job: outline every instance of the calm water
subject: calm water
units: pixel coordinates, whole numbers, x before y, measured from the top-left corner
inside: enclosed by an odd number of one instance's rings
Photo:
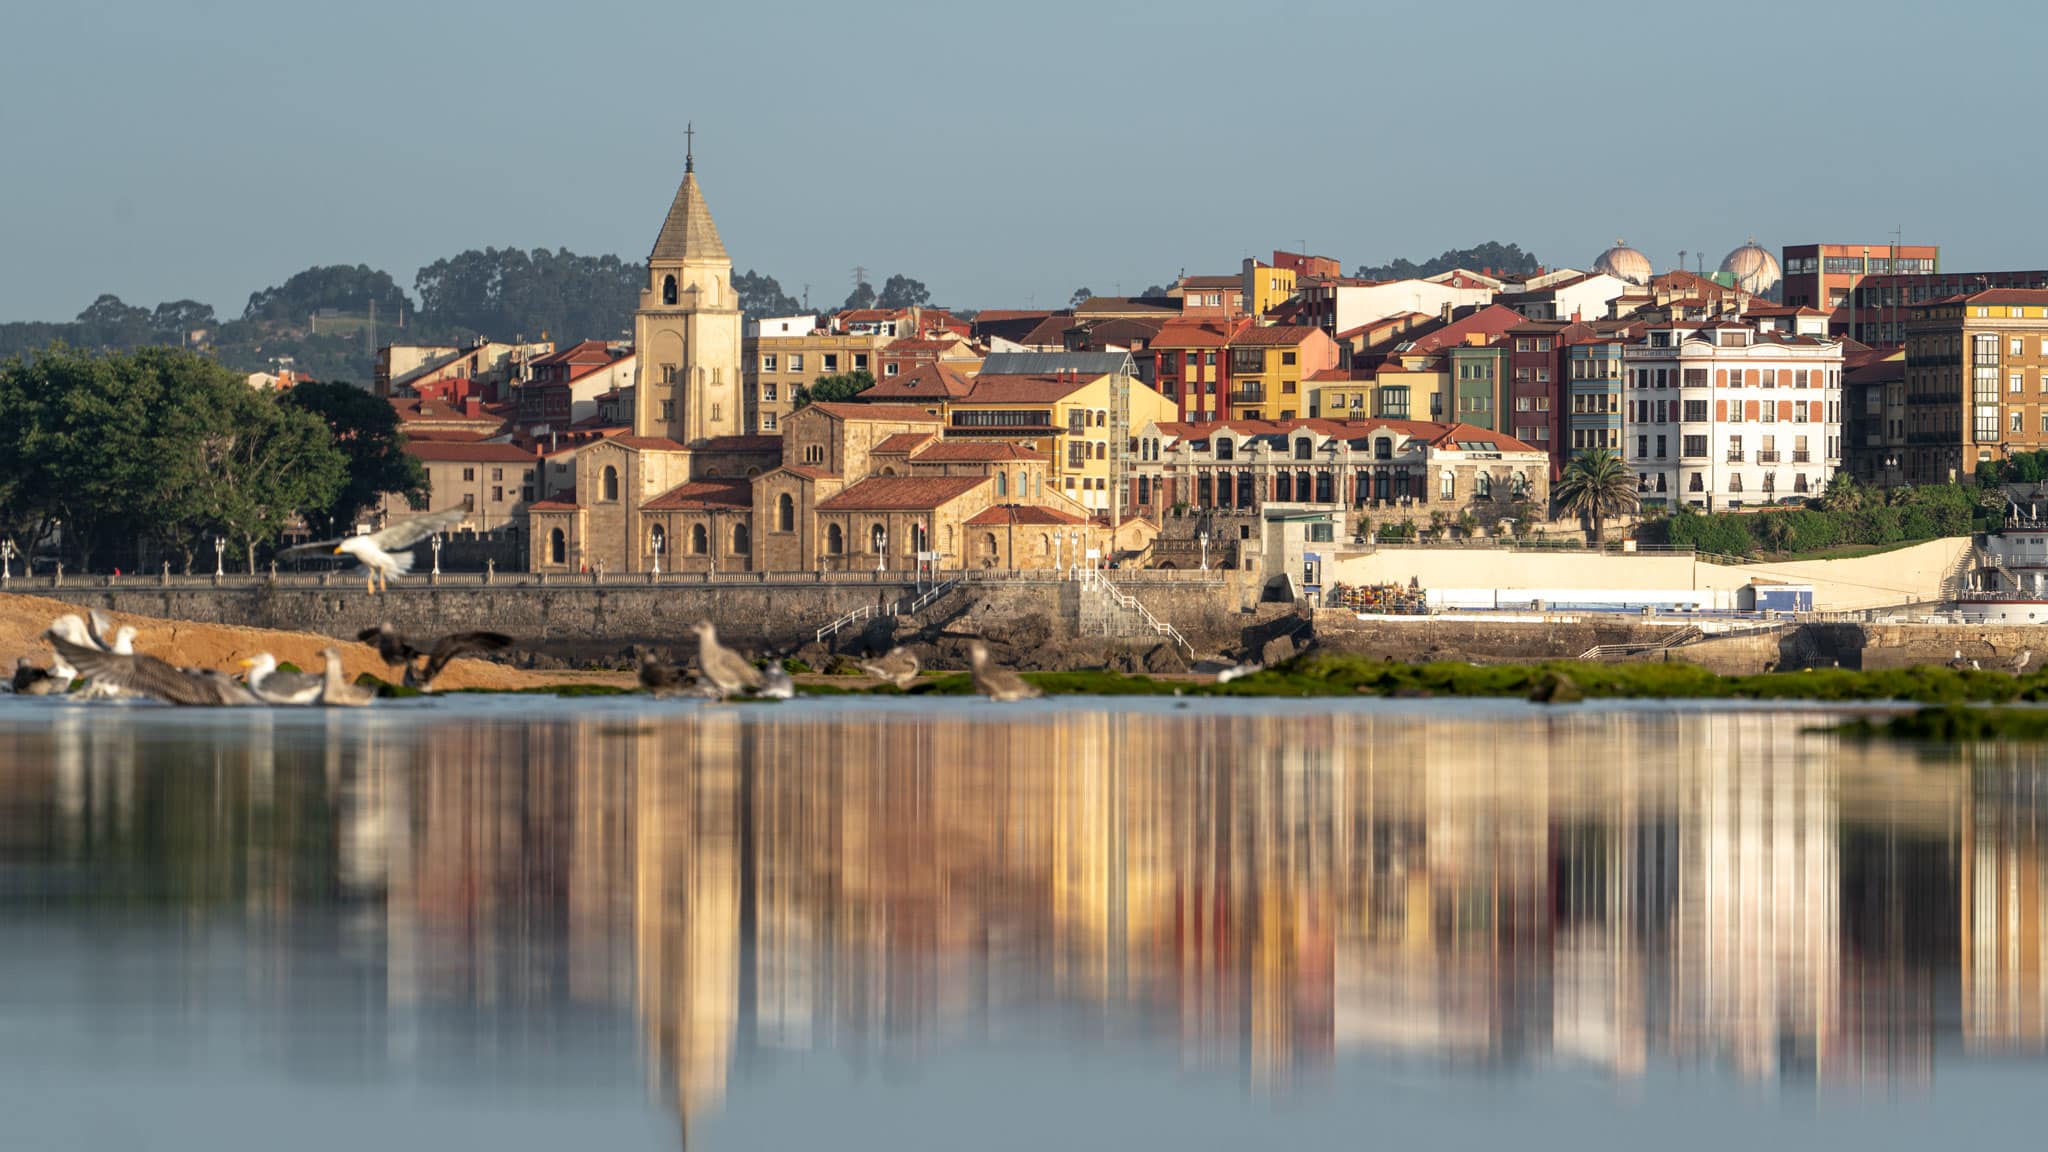
[[[2034,753],[1861,748],[1802,733],[1814,712],[1420,702],[1303,707],[1052,704],[993,711],[955,701],[728,707],[492,699],[394,705],[364,713],[183,714],[0,701],[0,1145],[9,1148],[1094,1148],[1359,1147],[1405,1139],[1433,1146],[1728,1148],[1736,1140],[1838,1147],[2020,1145],[2034,1140],[2048,1044],[2048,770]]]

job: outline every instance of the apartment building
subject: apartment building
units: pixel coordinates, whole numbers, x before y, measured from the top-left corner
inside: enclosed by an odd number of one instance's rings
[[[815,317],[803,316],[750,321],[742,344],[744,427],[747,434],[774,435],[791,410],[795,390],[822,377],[865,371],[879,377],[880,350],[897,339],[890,328],[863,325],[861,332],[837,331],[818,325]]]
[[[1643,338],[1624,345],[1623,443],[1646,507],[1685,505],[1710,511],[1810,497],[1824,490],[1839,464],[1843,351],[1837,339],[1768,332],[1724,321],[1649,323]]]
[[[1916,306],[1906,327],[1905,396],[1905,445],[1898,461],[1905,480],[1914,483],[1938,482],[1972,476],[1979,464],[2048,448],[2048,289],[1993,289]]]

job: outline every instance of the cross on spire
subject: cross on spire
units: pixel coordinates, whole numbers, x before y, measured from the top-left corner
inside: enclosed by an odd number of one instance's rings
[[[694,128],[693,121],[686,122],[686,173],[694,171],[693,147],[694,143]]]

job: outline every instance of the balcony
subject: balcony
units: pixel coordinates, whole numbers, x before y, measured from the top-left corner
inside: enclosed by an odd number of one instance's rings
[[[1739,464],[1745,462],[1745,452],[1738,449],[1730,449],[1726,455],[1726,463]]]
[[[1802,450],[1795,450],[1792,454],[1792,461],[1795,463],[1808,463],[1811,459],[1811,454],[1809,450],[1800,449]]]
[[[1229,401],[1233,404],[1263,404],[1267,398],[1266,390],[1262,386],[1233,388],[1229,394]]]
[[[1757,463],[1762,464],[1775,464],[1780,462],[1780,452],[1774,450],[1759,450],[1757,454]]]

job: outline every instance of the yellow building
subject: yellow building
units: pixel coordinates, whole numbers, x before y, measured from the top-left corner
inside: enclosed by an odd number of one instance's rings
[[[1294,269],[1273,267],[1248,257],[1243,261],[1243,291],[1249,314],[1255,318],[1264,317],[1267,312],[1290,299],[1297,290],[1297,274]]]
[[[988,438],[1027,443],[1050,458],[1053,489],[1094,512],[1107,513],[1112,509],[1113,481],[1125,471],[1125,449],[1132,430],[1148,423],[1177,418],[1174,404],[1135,379],[1128,354],[1013,354],[990,357],[989,370],[974,378],[966,394],[943,403],[948,439]],[[1023,493],[1024,500],[1036,500],[1034,493]]]
[[[1307,382],[1309,418],[1352,419],[1378,418],[1433,421],[1443,420],[1443,397],[1450,383],[1447,371],[1427,368],[1412,368],[1391,361],[1375,370],[1328,369],[1315,375]]]
[[[1313,326],[1251,326],[1230,337],[1228,351],[1230,362],[1230,414],[1232,419],[1289,420],[1307,413],[1307,399],[1302,382],[1321,372],[1337,367],[1340,358],[1337,343],[1321,329]]]
[[[1900,462],[1905,481],[1938,484],[1973,475],[1982,464],[2005,460],[2015,453],[2048,450],[2048,289],[1991,289],[1911,307],[1906,333],[1904,449]]]
[[[866,372],[880,379],[879,351],[895,339],[887,334],[836,332],[816,325],[815,318],[806,316],[749,322],[743,349],[743,398],[747,432],[774,436],[792,410],[795,391],[821,377]]]

